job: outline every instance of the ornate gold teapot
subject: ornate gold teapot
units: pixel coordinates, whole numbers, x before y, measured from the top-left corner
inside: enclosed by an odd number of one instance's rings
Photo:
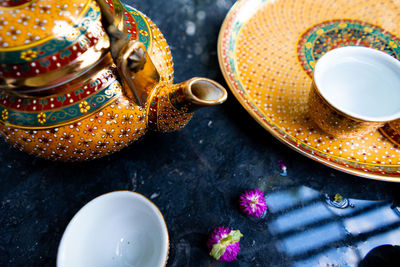
[[[0,7],[0,134],[11,144],[19,149],[47,159],[67,161],[78,161],[98,158],[119,150],[143,136],[149,129],[167,132],[178,130],[187,124],[196,108],[223,103],[227,97],[227,91],[216,82],[203,78],[194,78],[180,84],[173,85],[173,63],[169,48],[163,36],[155,24],[140,12],[115,0],[2,0]]]

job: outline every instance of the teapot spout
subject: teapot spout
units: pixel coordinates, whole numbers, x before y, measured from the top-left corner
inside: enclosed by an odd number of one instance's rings
[[[182,86],[182,90],[184,97],[175,99],[175,105],[178,107],[183,107],[188,109],[188,112],[192,112],[197,109],[203,107],[211,106],[221,104],[226,101],[227,97],[227,91],[218,83],[212,80],[205,78],[201,78],[195,77],[177,86],[179,87]],[[173,94],[179,94],[178,89],[176,89],[175,92],[170,92]]]
[[[221,104],[227,99],[227,93],[226,89],[216,82],[206,78],[200,78],[196,77],[176,85],[168,84],[159,84],[157,90],[154,90],[154,94],[149,102],[148,113],[148,123],[150,128],[163,132],[171,132],[182,128],[188,123],[192,116],[194,111],[199,108]]]

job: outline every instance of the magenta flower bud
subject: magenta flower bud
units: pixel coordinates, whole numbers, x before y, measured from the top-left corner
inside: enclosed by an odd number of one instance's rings
[[[281,171],[280,175],[283,176],[287,176],[287,166],[282,162],[284,161],[280,160],[278,162],[279,168],[280,166]]]
[[[255,217],[260,218],[264,213],[267,209],[267,205],[265,200],[264,193],[257,189],[253,190],[249,190],[244,193],[240,196],[240,207],[241,209],[246,215]]]
[[[213,230],[207,243],[207,246],[210,252],[210,255],[220,262],[224,261],[229,262],[233,261],[237,259],[237,255],[240,250],[240,238],[243,236],[239,230],[232,230],[228,227],[218,227]]]

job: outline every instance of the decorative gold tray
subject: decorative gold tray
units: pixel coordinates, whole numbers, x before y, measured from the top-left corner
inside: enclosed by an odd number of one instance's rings
[[[281,141],[300,153],[326,165],[345,172],[363,177],[387,181],[400,182],[400,149],[378,131],[369,134],[361,138],[347,139],[338,139],[324,133],[310,120],[307,108],[307,101],[311,83],[310,76],[317,58],[333,48],[350,45],[362,45],[382,50],[397,58],[400,58],[400,2],[379,0],[324,0],[239,0],[229,12],[221,28],[218,44],[218,50],[220,66],[227,82],[234,95],[249,113],[266,129]]]

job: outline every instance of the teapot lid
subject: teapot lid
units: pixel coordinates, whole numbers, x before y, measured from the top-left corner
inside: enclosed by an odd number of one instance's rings
[[[5,52],[21,50],[39,45],[61,34],[66,35],[68,40],[74,39],[78,35],[76,22],[81,21],[81,18],[87,13],[90,8],[90,0],[60,0],[56,1],[48,0],[3,0],[0,4],[0,51]]]
[[[4,89],[37,88],[49,87],[67,81],[87,69],[105,54],[109,47],[109,41],[104,30],[101,25],[101,11],[95,0],[2,0],[0,6],[0,88]]]
[[[0,89],[9,90],[16,92],[36,92],[45,88],[51,88],[75,79],[95,64],[109,52],[110,41],[102,25],[102,12],[96,0],[0,0]],[[150,35],[151,31],[145,17],[137,11],[125,6],[124,16],[127,33],[130,39],[136,39],[140,41],[148,48],[151,41]],[[106,4],[113,10],[112,0],[105,0]]]

